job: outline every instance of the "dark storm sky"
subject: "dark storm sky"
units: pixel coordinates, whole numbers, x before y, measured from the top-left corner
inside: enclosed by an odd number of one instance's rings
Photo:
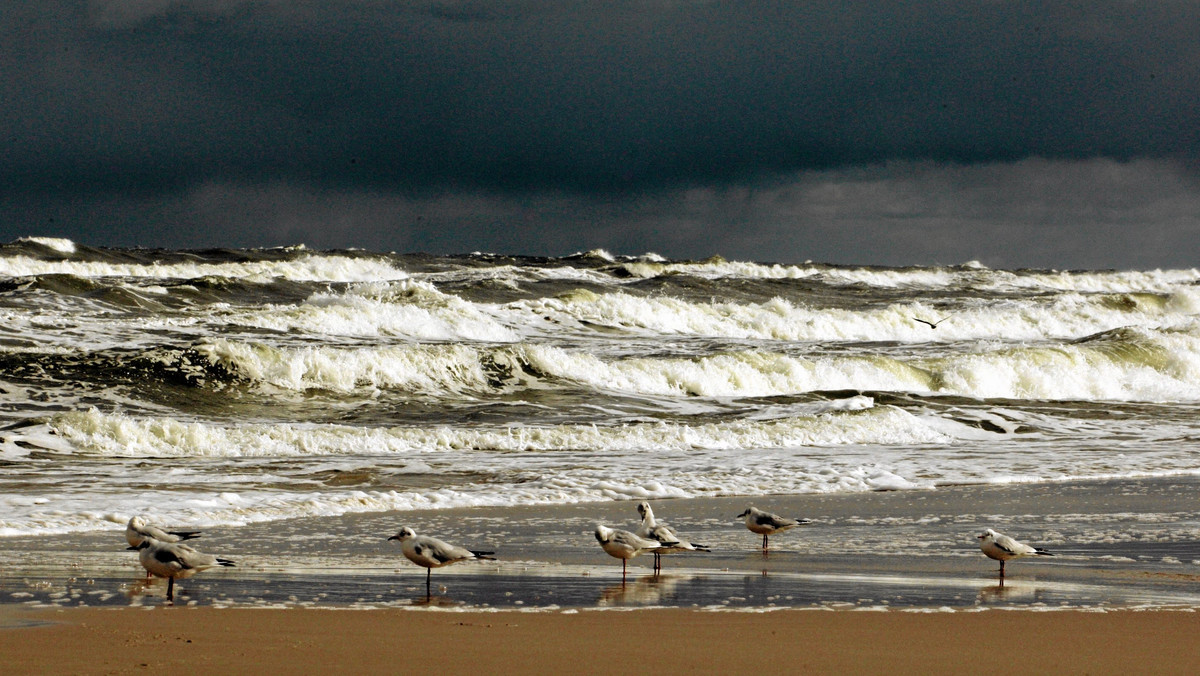
[[[655,251],[667,256],[891,264],[980,262],[1003,267],[1194,267],[1200,236],[1200,2],[571,2],[455,2],[162,0],[9,4],[0,15],[0,132],[0,239],[55,235],[94,245],[187,247],[284,245],[409,251],[562,254],[603,246],[616,254]]]

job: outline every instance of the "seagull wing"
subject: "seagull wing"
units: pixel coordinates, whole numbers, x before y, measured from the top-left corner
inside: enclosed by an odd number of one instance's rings
[[[170,565],[174,564],[182,568],[187,568],[183,560],[176,551],[165,547],[154,550],[152,555],[155,560],[163,564]]]
[[[427,555],[443,564],[449,563],[465,559],[474,558],[475,555],[467,549],[450,544],[435,538],[428,537],[422,537],[418,546],[424,545]]]
[[[201,535],[201,531],[167,531],[168,534],[176,536],[183,540],[199,538]]]
[[[769,526],[775,528],[798,525],[798,521],[786,518],[773,514],[763,514],[756,517],[755,522],[761,526]]]
[[[1002,550],[1015,556],[1022,556],[1032,554],[1035,552],[1034,548],[1019,542],[1008,536],[1002,535],[995,538],[995,544]]]
[[[653,549],[658,548],[664,544],[657,541],[641,537],[625,530],[614,530],[610,541],[623,545],[631,547],[635,549]],[[669,544],[676,544],[675,541]]]
[[[673,542],[678,543],[680,540],[676,533],[669,527],[661,524],[644,533],[638,533],[642,536],[663,543]]]

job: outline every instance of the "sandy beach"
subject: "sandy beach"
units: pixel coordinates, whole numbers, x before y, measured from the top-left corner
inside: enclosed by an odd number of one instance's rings
[[[0,647],[6,674],[101,674],[143,671],[186,673],[244,673],[266,669],[279,673],[404,673],[437,671],[511,673],[597,673],[649,669],[657,673],[716,671],[747,673],[958,673],[977,668],[1015,669],[1028,673],[1195,673],[1200,667],[1200,615],[1188,612],[1008,612],[950,613],[781,611],[770,613],[728,613],[676,610],[557,612],[490,612],[286,610],[176,608],[147,611],[106,609],[12,612],[4,613],[10,627],[0,630]],[[12,628],[13,621],[39,625]]]
[[[1,540],[0,550],[0,648],[6,673],[121,673],[136,669],[243,672],[269,665],[277,671],[407,672],[427,665],[512,672],[610,672],[626,659],[667,673],[716,669],[796,672],[949,673],[988,663],[1019,664],[1039,673],[1193,673],[1200,665],[1200,557],[1194,477],[1024,485],[947,487],[937,490],[767,497],[753,502],[815,523],[774,537],[769,557],[734,516],[750,502],[736,497],[654,501],[658,516],[713,552],[665,556],[662,574],[652,575],[650,557],[635,558],[624,581],[618,561],[601,552],[589,531],[597,521],[631,528],[636,518],[633,501],[540,507],[432,510],[294,520],[206,530],[197,547],[235,559],[238,567],[207,571],[178,585],[175,606],[166,605],[164,580],[147,581],[119,531]],[[423,570],[405,561],[388,537],[405,524],[465,545],[497,550],[499,560],[465,563],[434,571],[432,594],[426,595]],[[1001,585],[995,562],[981,555],[973,536],[984,527],[1000,527],[1056,552],[1056,557],[1014,561]]]

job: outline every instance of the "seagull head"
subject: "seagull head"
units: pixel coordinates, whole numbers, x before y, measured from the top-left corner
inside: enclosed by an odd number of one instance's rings
[[[753,507],[750,507],[737,516],[737,518],[744,518],[748,516],[752,513]]]
[[[979,539],[982,540],[990,538],[994,538],[999,534],[990,528],[985,530],[981,535],[975,536]]]
[[[604,543],[610,540],[614,530],[601,524],[597,524],[595,530],[595,536],[598,542]]]
[[[140,516],[133,516],[129,521],[128,525],[136,529],[139,529],[144,527],[146,523],[144,518]]]
[[[637,509],[639,515],[645,518],[648,513],[651,513],[651,508],[648,502],[644,501],[638,502]]]
[[[396,540],[402,542],[417,536],[415,532],[411,527],[402,527],[397,535],[389,537],[388,540]]]

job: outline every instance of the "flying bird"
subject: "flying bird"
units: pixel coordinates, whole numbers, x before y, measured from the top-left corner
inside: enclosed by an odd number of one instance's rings
[[[642,518],[642,522],[636,534],[641,537],[654,540],[665,545],[653,550],[655,561],[654,567],[655,571],[661,570],[661,555],[672,552],[681,551],[711,551],[707,546],[689,542],[680,538],[670,526],[657,523],[653,512],[648,502],[642,500],[637,506],[638,513]]]
[[[168,579],[167,600],[173,603],[173,589],[175,580],[189,578],[199,572],[216,566],[233,567],[235,562],[200,552],[187,545],[160,541],[154,538],[145,538],[135,547],[129,548],[139,550],[139,561],[148,573]]]
[[[913,316],[912,319],[918,322],[928,325],[932,329],[936,329],[939,325],[948,320],[950,316],[943,317],[943,318],[936,321],[930,321]]]
[[[645,552],[657,550],[665,546],[673,546],[678,545],[679,541],[664,543],[638,535],[628,531],[610,528],[598,523],[595,529],[595,537],[605,552],[614,557],[622,560],[622,579],[625,579],[627,561]]]
[[[433,568],[441,567],[461,561],[473,559],[495,560],[491,551],[476,551],[450,544],[430,536],[418,535],[411,527],[403,527],[397,534],[387,539],[400,541],[402,554],[412,562],[427,569],[427,595],[430,590],[431,572]]]
[[[775,534],[799,525],[811,523],[809,519],[790,519],[771,513],[763,511],[751,506],[737,517],[744,518],[746,526],[749,530],[763,536],[762,547],[764,553],[768,551],[768,536]]]
[[[1005,572],[1005,564],[1007,560],[1032,556],[1055,556],[1050,552],[1041,548],[1036,548],[1020,542],[1006,535],[1001,534],[989,528],[976,537],[980,540],[981,551],[988,557],[1000,561],[1000,578],[1003,579]]]

